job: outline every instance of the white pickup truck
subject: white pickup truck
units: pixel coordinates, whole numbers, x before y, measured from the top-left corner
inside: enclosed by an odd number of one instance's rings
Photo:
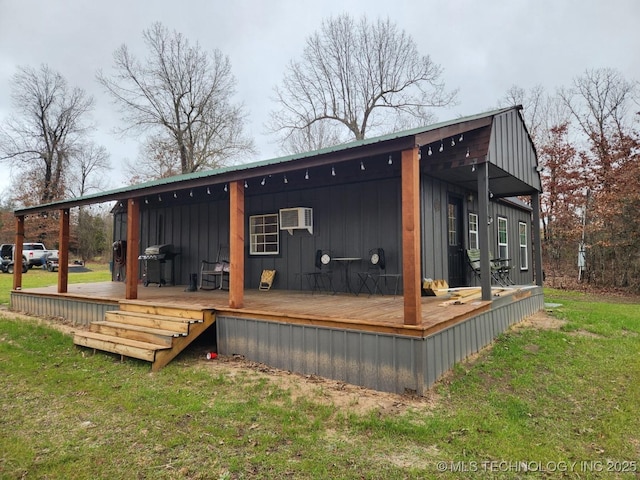
[[[34,266],[42,266],[50,271],[57,269],[58,265],[58,250],[48,250],[43,243],[23,243],[23,252],[22,250],[23,263],[27,265],[28,269]],[[4,244],[1,249],[3,259],[7,258],[13,260],[13,245],[9,244]]]

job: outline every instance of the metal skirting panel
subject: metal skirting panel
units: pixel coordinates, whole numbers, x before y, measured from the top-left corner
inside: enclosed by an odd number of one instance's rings
[[[247,359],[281,369],[307,375],[315,375],[377,390],[402,394],[408,392],[421,394],[457,363],[488,345],[499,335],[511,326],[543,308],[544,304],[542,289],[533,286],[530,296],[517,300],[495,302],[489,310],[425,338],[421,338],[285,323],[229,316],[218,316],[216,322],[218,352],[223,355],[242,355]]]
[[[73,323],[73,325],[88,325],[94,321],[104,320],[105,312],[111,310],[117,310],[119,307],[117,302],[104,302],[88,301],[76,298],[54,297],[50,297],[39,295],[32,295],[24,293],[12,293],[10,301],[10,310],[32,315],[48,317],[61,317]]]

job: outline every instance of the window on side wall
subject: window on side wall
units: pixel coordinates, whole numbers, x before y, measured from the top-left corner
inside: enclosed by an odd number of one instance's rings
[[[469,213],[468,234],[468,249],[478,249],[478,215],[475,213]]]
[[[279,254],[279,234],[278,213],[273,214],[255,215],[249,217],[250,251],[250,255],[275,255]]]
[[[499,217],[497,222],[498,232],[498,258],[505,259],[509,259],[508,240],[507,218]]]
[[[519,222],[519,236],[520,258],[520,270],[528,270],[528,233],[527,224],[524,222]]]

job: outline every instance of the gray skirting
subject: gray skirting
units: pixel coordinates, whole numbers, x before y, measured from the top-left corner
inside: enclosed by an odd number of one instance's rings
[[[85,300],[71,297],[67,298],[60,296],[45,296],[38,294],[31,295],[26,293],[11,294],[11,310],[37,316],[46,317],[56,317],[63,318],[75,325],[89,326],[90,322],[104,320],[105,312],[111,310],[118,310],[119,306],[117,301],[112,302],[101,300]]]
[[[486,346],[511,325],[544,308],[544,298],[540,287],[531,287],[531,295],[521,299],[510,297],[495,300],[490,310],[427,337],[421,338],[284,323],[219,315],[216,322],[218,352],[223,355],[239,354],[249,360],[266,364],[270,366],[303,374],[316,375],[385,392],[424,394],[426,389],[455,364]]]

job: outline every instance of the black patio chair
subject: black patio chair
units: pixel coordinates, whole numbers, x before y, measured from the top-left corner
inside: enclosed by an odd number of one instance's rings
[[[480,282],[481,278],[480,255],[480,249],[467,249],[466,252],[467,262],[475,277]],[[502,268],[497,260],[493,259],[490,262],[490,271],[492,282],[501,286],[506,286],[505,281],[502,277],[503,273],[501,269]]]
[[[302,274],[307,280],[312,294],[316,291],[323,291],[335,293],[332,281],[332,272],[329,267],[331,260],[331,256],[330,252],[318,249],[315,254],[314,262],[315,270],[310,272],[306,272]]]
[[[384,293],[379,281],[383,280],[386,288],[388,279],[395,279],[394,290],[394,296],[397,295],[400,279],[402,275],[399,273],[386,273],[386,260],[385,253],[383,248],[374,248],[369,251],[369,267],[367,271],[359,272],[358,276],[360,280],[360,285],[355,295],[359,295],[365,288],[371,296],[377,292],[383,295]]]

